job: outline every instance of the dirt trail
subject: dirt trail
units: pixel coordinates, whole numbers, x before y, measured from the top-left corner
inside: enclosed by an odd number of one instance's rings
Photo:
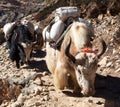
[[[107,50],[103,57],[100,59],[99,64],[100,66],[97,71],[97,75],[95,83],[96,91],[95,95],[90,97],[84,97],[80,95],[82,94],[73,94],[70,90],[66,90],[62,92],[56,89],[55,88],[53,84],[53,78],[52,74],[48,71],[45,61],[45,55],[46,55],[45,51],[34,51],[33,54],[33,59],[28,66],[26,65],[23,66],[19,69],[16,68],[14,63],[11,62],[9,58],[8,52],[10,51],[5,48],[5,43],[3,43],[0,47],[0,107],[120,107],[120,15],[112,16],[108,16],[104,15],[94,19],[90,19],[90,20],[93,24],[96,37],[101,35],[106,42],[107,44]],[[96,45],[97,47],[97,41],[96,43],[95,47]]]

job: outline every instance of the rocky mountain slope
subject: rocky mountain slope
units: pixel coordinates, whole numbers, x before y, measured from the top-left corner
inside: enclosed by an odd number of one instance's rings
[[[74,4],[79,6],[82,11],[81,16],[92,22],[94,29],[96,37],[101,35],[107,44],[107,49],[105,53],[99,62],[99,67],[97,71],[97,75],[95,84],[96,90],[96,94],[92,97],[83,97],[78,94],[72,94],[70,90],[67,90],[63,92],[59,91],[54,87],[53,82],[53,77],[49,72],[46,66],[45,59],[45,54],[46,56],[45,50],[37,51],[33,51],[33,59],[29,65],[25,65],[18,69],[14,66],[16,65],[10,61],[8,54],[9,50],[5,49],[5,42],[4,42],[2,30],[1,31],[0,36],[2,43],[0,46],[0,107],[120,107],[120,14],[118,10],[120,10],[118,5],[120,5],[119,0],[114,0],[119,2],[108,5],[104,2],[98,3],[93,3],[89,4],[86,10],[87,5],[80,5],[80,1],[82,2],[82,0],[76,0],[74,2],[71,0],[67,0],[64,4],[70,5]],[[46,0],[45,1],[41,0],[0,0],[0,24],[1,28],[7,22],[17,20],[26,17],[30,20],[35,23],[41,22],[40,26],[44,27],[49,22],[52,17],[50,14],[54,9],[60,5],[64,5],[58,0],[50,0],[49,2]],[[107,7],[103,9],[109,10],[105,12],[101,10],[103,5]],[[44,18],[41,16],[47,13]],[[95,46],[97,46],[97,42],[95,40]],[[115,10],[114,5],[118,6]],[[51,6],[55,6],[52,9]],[[96,5],[100,4],[99,7]],[[84,4],[86,4],[87,0],[86,1]],[[62,2],[65,0],[61,0]]]

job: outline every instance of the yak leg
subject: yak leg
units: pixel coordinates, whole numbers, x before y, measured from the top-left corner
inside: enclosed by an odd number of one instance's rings
[[[74,88],[73,92],[77,93],[81,91],[78,84],[75,73],[71,71],[70,73],[74,86]]]
[[[61,90],[62,90],[67,86],[68,82],[68,78],[67,74],[66,69],[62,68],[63,69],[60,68],[58,69],[56,69],[54,75],[54,83],[55,87]]]

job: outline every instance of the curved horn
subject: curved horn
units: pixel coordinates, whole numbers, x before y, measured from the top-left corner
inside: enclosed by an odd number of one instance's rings
[[[101,49],[97,55],[99,59],[102,55],[103,55],[106,50],[107,46],[104,40],[100,37],[99,36],[99,40],[101,45]]]
[[[75,57],[74,56],[70,54],[69,49],[70,51],[71,39],[72,38],[70,38],[67,43],[66,47],[65,48],[65,54],[74,64],[75,62]]]
[[[35,41],[31,43],[33,44],[31,45],[35,45],[39,42]]]

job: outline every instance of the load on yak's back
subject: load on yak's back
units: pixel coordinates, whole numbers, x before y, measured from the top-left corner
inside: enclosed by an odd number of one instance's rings
[[[31,22],[26,20],[21,20],[23,21],[17,21],[5,24],[3,28],[3,31],[5,35],[5,38],[7,42],[7,48],[11,49],[10,50],[10,54],[9,52],[10,56],[9,54],[11,60],[16,62],[17,69],[18,68],[20,67],[20,63],[22,66],[22,64],[27,63],[29,62],[31,57],[32,51],[34,48],[35,47],[39,44],[40,48],[38,49],[42,48],[43,43],[43,39],[41,39],[40,38],[42,38],[42,35],[40,35],[39,30],[39,28],[35,26]],[[39,39],[40,39],[41,40],[36,40],[38,39],[38,36],[40,36]]]
[[[77,7],[71,6],[68,7],[62,7],[58,8],[54,11],[53,12],[54,16],[55,16],[53,20],[49,23],[49,25],[45,27],[42,33],[44,41],[47,42],[48,42],[52,45],[54,44],[58,45],[63,38],[65,34],[65,30],[67,33],[67,30],[71,27],[67,27],[71,25],[71,22],[72,24],[74,20],[82,20],[78,18],[80,17],[80,11]]]

